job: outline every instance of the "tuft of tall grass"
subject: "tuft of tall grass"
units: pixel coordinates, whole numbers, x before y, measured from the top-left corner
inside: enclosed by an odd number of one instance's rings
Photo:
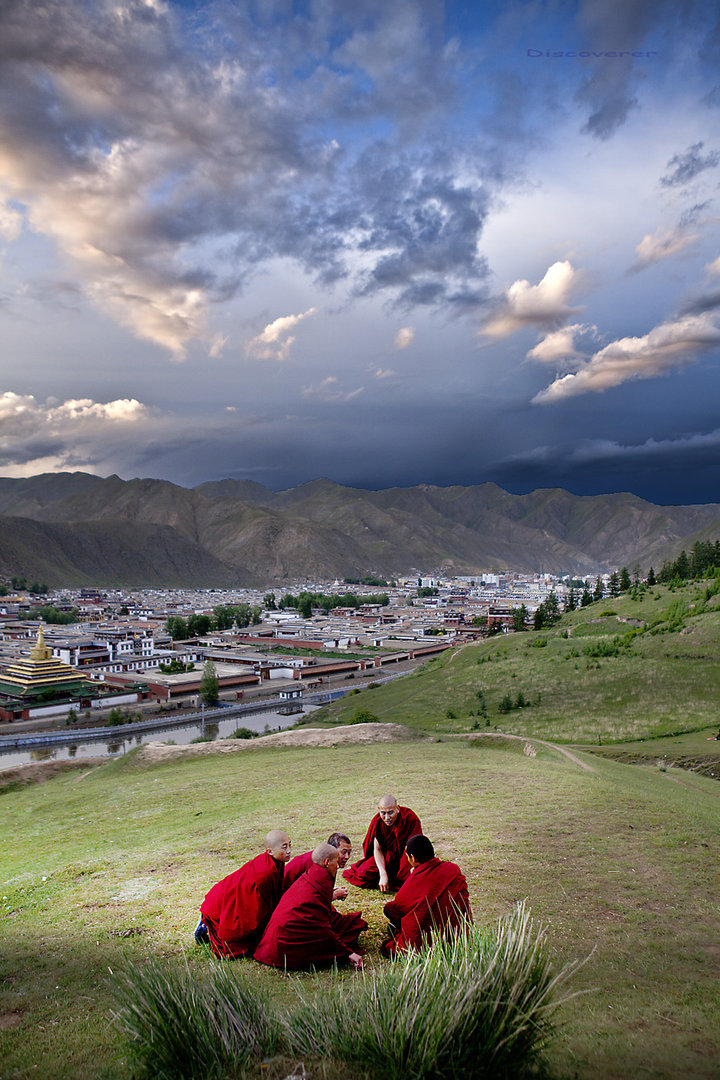
[[[146,1076],[174,1080],[207,1080],[232,1073],[274,1050],[278,1033],[273,1011],[265,994],[245,984],[236,969],[226,964],[212,964],[201,976],[186,970],[170,969],[158,960],[148,960],[141,965],[129,965],[124,971],[113,976],[113,988],[118,1007],[114,1014],[115,1021],[129,1040],[132,1053]]]
[[[542,1053],[553,1033],[555,1011],[570,995],[561,996],[561,990],[580,964],[568,964],[555,973],[550,960],[545,931],[535,930],[529,910],[524,902],[491,930],[468,925],[461,933],[433,941],[422,950],[399,956],[393,963],[365,973],[348,995],[346,987],[336,986],[331,993],[313,1000],[300,994],[299,1007],[282,1017],[284,1040],[292,1053],[314,1057],[333,1055],[387,1080],[452,1080],[458,1078],[518,1078],[535,1074],[542,1063]]]

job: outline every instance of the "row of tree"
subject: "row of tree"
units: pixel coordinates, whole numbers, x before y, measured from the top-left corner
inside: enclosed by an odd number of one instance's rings
[[[339,594],[334,593],[328,594],[303,590],[296,596],[288,592],[277,602],[274,594],[265,594],[266,607],[270,610],[278,609],[283,610],[290,608],[296,609],[302,617],[307,619],[311,617],[313,609],[320,609],[326,612],[338,607],[357,608],[367,604],[386,606],[390,603],[387,593],[361,595],[351,592]],[[271,597],[275,607],[271,607],[268,601]]]
[[[15,576],[10,579],[11,587],[14,592],[29,592],[35,595],[46,595],[49,591],[49,585],[34,580],[29,586],[26,577]],[[5,583],[0,583],[0,596],[9,596],[10,590]]]
[[[693,546],[689,554],[683,549],[675,560],[664,563],[657,576],[658,581],[664,583],[670,583],[674,581],[684,581],[706,577],[709,571],[720,568],[720,540],[714,541],[697,541]]]
[[[240,628],[261,622],[262,610],[259,606],[243,603],[236,605],[220,605],[214,608],[212,615],[200,614],[192,614],[186,618],[179,616],[169,616],[164,626],[174,640],[185,640],[196,637],[204,636],[210,632],[230,629],[236,625]]]

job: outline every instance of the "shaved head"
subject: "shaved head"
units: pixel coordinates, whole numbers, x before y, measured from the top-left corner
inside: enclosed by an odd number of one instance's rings
[[[317,846],[312,853],[312,860],[314,864],[324,866],[334,879],[338,869],[340,857],[338,849],[328,843],[324,843]]]
[[[338,853],[335,847],[327,843],[322,843],[315,848],[312,852],[312,861],[316,864],[323,864],[327,859],[336,857]]]
[[[290,838],[287,833],[281,830],[271,830],[267,835],[265,839],[266,850],[276,861],[288,862],[291,856],[291,843]]]
[[[399,815],[399,808],[396,797],[391,794],[386,794],[380,800],[378,806],[379,815],[386,826],[393,827]]]

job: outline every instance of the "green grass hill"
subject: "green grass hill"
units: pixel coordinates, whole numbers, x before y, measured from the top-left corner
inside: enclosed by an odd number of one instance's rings
[[[209,886],[259,850],[266,829],[281,824],[291,832],[295,852],[303,852],[337,826],[348,831],[357,849],[379,795],[390,789],[418,812],[441,857],[457,861],[467,875],[476,922],[488,926],[526,897],[536,919],[548,925],[553,956],[558,964],[589,956],[572,987],[586,992],[561,1008],[558,1036],[549,1054],[550,1075],[562,1080],[707,1079],[717,1076],[720,940],[717,904],[720,787],[713,779],[667,770],[633,768],[578,752],[574,758],[531,740],[429,740],[322,748],[251,748],[152,766],[141,752],[99,767],[71,773],[0,796],[5,842],[0,853],[4,926],[0,966],[0,1073],[5,1080],[96,1078],[111,1080],[136,1076],[124,1041],[111,1021],[112,974],[152,956],[170,967],[198,972],[211,960],[191,942],[199,905]],[[306,993],[322,993],[325,977],[287,976],[240,960],[249,979],[282,1001],[291,1001],[299,984]],[[352,889],[347,905],[367,912],[369,963],[375,963],[383,925],[380,894]],[[351,1080],[348,1073],[307,1063],[310,1080]],[[279,1080],[300,1065],[296,1061],[267,1062],[260,1074]]]
[[[556,741],[592,744],[628,741],[696,731],[720,724],[720,580],[711,580],[678,588],[655,586],[635,600],[628,593],[614,599],[604,599],[564,616],[552,629],[500,635],[463,647],[428,662],[412,676],[351,695],[313,716],[309,722],[352,722],[359,711],[382,721],[406,724],[434,733],[498,730]]]

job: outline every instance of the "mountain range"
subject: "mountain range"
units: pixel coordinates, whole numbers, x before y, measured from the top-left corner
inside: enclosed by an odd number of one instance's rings
[[[388,577],[417,571],[471,574],[494,569],[591,575],[625,565],[646,571],[699,540],[720,538],[720,505],[657,506],[628,493],[580,497],[561,489],[540,489],[524,495],[509,494],[491,482],[475,486],[438,487],[427,485],[374,491],[350,488],[322,478],[278,493],[252,481],[227,479],[187,489],[164,480],[105,478],[77,472],[0,479],[0,575],[23,576],[56,585],[263,586],[298,580],[356,577],[373,573]]]

